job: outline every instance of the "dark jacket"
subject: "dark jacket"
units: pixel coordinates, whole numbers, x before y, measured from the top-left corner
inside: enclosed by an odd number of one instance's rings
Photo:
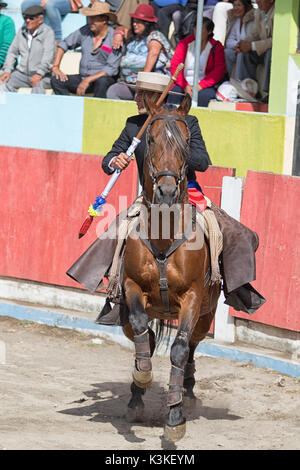
[[[193,116],[187,115],[186,120],[190,133],[190,153],[187,160],[188,168],[187,176],[189,180],[196,180],[195,171],[199,171],[204,172],[211,163],[200,129],[197,118]],[[126,125],[118,139],[115,142],[110,152],[103,158],[102,167],[105,173],[112,174],[113,172],[108,166],[112,158],[127,150],[131,143],[134,136],[136,136],[149,115],[143,114],[128,118]],[[135,151],[136,163],[137,161],[140,182],[143,182],[143,165],[146,148],[146,138],[144,133],[138,146]]]

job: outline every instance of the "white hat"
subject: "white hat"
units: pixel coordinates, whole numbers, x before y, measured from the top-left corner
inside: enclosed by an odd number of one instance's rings
[[[141,90],[157,92],[162,93],[170,81],[170,76],[158,73],[152,72],[138,72],[136,84],[132,84],[122,83],[128,86],[137,90]],[[184,93],[180,93],[169,91],[170,94],[184,95]]]
[[[230,81],[237,91],[238,95],[242,98],[248,101],[256,102],[258,100],[255,97],[258,91],[258,86],[256,81],[252,79],[248,78],[247,78],[243,80],[238,80],[231,78]]]
[[[216,99],[219,101],[232,102],[237,100],[238,98],[238,94],[236,88],[229,82],[231,81],[225,81],[219,86],[217,91],[216,94]]]

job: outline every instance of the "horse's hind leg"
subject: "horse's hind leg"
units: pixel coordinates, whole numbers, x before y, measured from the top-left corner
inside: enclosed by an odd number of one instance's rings
[[[205,315],[200,317],[196,325],[191,337],[189,344],[189,357],[185,367],[184,374],[184,380],[183,384],[184,392],[184,401],[186,406],[193,406],[195,402],[196,398],[193,391],[195,383],[194,375],[196,371],[194,357],[194,353],[200,341],[204,339],[210,328],[213,319],[215,314],[215,308],[213,311]]]

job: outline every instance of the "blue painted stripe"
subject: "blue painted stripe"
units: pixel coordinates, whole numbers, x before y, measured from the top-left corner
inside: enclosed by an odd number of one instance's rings
[[[11,93],[5,93],[0,98],[0,125],[1,145],[5,146],[31,148],[37,149],[81,153],[82,147],[83,122],[84,116],[84,97],[46,95]]]
[[[124,336],[120,327],[109,327],[95,324],[93,320],[61,314],[47,310],[8,303],[0,302],[0,316],[7,316],[22,320],[32,321],[59,327],[87,330],[92,330],[101,331],[114,336],[118,343],[118,337]],[[289,361],[282,360],[269,356],[258,353],[244,351],[232,346],[222,346],[203,341],[198,346],[195,352],[214,357],[225,358],[239,362],[252,364],[259,367],[264,367],[294,377],[300,378],[300,364]]]

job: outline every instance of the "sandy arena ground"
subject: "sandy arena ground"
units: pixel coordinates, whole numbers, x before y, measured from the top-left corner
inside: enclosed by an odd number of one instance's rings
[[[166,393],[169,374],[169,357],[155,356],[153,360],[154,382],[144,397],[145,407],[145,423],[129,424],[124,417],[130,396],[129,387],[133,362],[133,352],[103,339],[101,344],[93,343],[93,337],[75,331],[15,320],[4,316],[0,320],[0,340],[6,344],[6,364],[0,364],[0,404],[0,449],[70,449],[140,450],[269,449],[300,449],[300,380],[265,369],[228,360],[202,357],[196,359],[196,380],[195,393],[198,398],[195,409],[186,409],[187,429],[185,437],[175,444],[168,443],[162,438],[166,406]]]

